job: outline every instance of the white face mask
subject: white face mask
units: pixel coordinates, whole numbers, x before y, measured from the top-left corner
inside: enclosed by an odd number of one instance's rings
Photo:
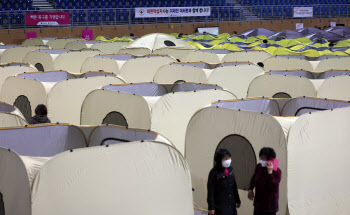
[[[226,168],[230,167],[231,163],[231,159],[227,160],[226,160],[222,162],[222,166],[225,168]]]
[[[260,165],[261,163],[262,167],[266,167],[268,163],[268,161],[266,161],[260,160]]]

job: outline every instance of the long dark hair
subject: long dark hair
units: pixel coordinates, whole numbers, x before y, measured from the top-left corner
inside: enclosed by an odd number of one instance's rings
[[[223,168],[222,164],[222,160],[227,154],[230,158],[231,157],[231,153],[226,149],[220,148],[222,149],[220,149],[215,153],[214,160],[214,167],[217,168]]]

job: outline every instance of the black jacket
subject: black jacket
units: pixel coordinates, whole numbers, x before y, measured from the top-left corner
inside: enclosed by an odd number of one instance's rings
[[[232,167],[229,167],[229,174],[228,178],[224,173],[224,169],[215,167],[210,171],[209,175],[207,187],[208,191],[207,202],[208,200],[208,210],[215,210],[215,215],[237,215],[236,206],[237,203],[241,203],[236,182],[234,174]]]
[[[51,123],[51,122],[47,117],[46,115],[42,116],[40,115],[36,115],[30,119],[29,124],[36,124],[47,123]]]
[[[1,192],[0,193],[0,215],[5,215],[5,209],[4,205],[3,196]]]

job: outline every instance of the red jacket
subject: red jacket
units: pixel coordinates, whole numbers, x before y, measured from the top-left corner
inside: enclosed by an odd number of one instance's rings
[[[281,179],[282,174],[280,169],[278,167],[278,170],[273,172],[272,174],[268,174],[266,167],[262,167],[259,163],[256,168],[253,176],[251,180],[249,189],[252,190],[255,188],[255,195],[254,202],[255,210],[259,212],[278,212],[279,208],[278,204],[279,198],[279,186]]]

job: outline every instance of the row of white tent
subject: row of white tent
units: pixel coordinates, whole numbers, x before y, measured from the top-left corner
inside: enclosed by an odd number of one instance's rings
[[[4,204],[9,214],[90,214],[109,214],[117,210],[122,213],[129,214],[139,213],[148,214],[193,214],[193,203],[200,210],[206,210],[206,183],[208,172],[212,168],[214,153],[219,148],[228,148],[232,154],[233,165],[243,206],[239,210],[239,214],[253,214],[253,205],[246,197],[249,181],[257,162],[260,148],[264,146],[273,147],[276,151],[282,173],[282,180],[280,186],[280,214],[302,215],[317,214],[346,214],[350,209],[346,199],[350,191],[346,185],[350,173],[346,160],[348,148],[350,108],[341,108],[306,114],[299,117],[278,117],[260,112],[237,110],[229,106],[219,107],[218,102],[197,111],[191,118],[185,131],[185,157],[163,137],[151,131],[135,129],[127,129],[115,126],[82,127],[60,124],[7,128],[0,129],[1,138],[0,145],[0,171],[0,189],[4,197]],[[87,143],[86,136],[90,136],[90,146],[98,146],[85,149]],[[146,140],[134,143],[128,141]],[[133,203],[138,205],[135,210]],[[342,177],[336,177],[341,172]],[[151,142],[155,140],[163,142]]]
[[[40,72],[34,73],[38,70],[27,64],[18,64],[14,63],[0,66],[0,86],[4,89],[4,83],[7,78],[13,76],[17,76],[28,79],[34,79],[52,86],[55,83],[67,79],[71,81],[77,78],[84,78],[96,76],[107,76],[119,79],[118,83],[111,82],[105,84],[138,83],[153,82],[163,84],[172,84],[179,81],[197,83],[218,85],[229,91],[239,98],[256,97],[276,97],[275,93],[285,93],[292,97],[306,96],[333,99],[350,100],[348,87],[349,75],[336,76],[332,76],[325,79],[309,79],[303,76],[287,75],[283,75],[277,72],[272,72],[266,73],[261,67],[251,64],[241,64],[219,67],[213,70],[204,68],[206,64],[200,63],[177,63],[171,58],[164,56],[151,56],[120,61],[120,64],[124,64],[121,71],[118,70],[118,64],[113,58],[106,58],[98,56],[87,59],[83,65],[84,73],[74,74],[62,71]],[[87,68],[92,68],[96,71],[89,72]],[[128,55],[117,55],[117,57],[128,57]],[[114,65],[107,62],[114,61]],[[98,71],[94,69],[103,69],[103,71]],[[292,71],[283,73],[294,73]],[[112,71],[118,71],[113,74]],[[266,87],[267,82],[269,87]]]
[[[341,77],[328,78],[319,90],[327,97],[320,96],[321,99],[311,99],[316,97],[316,92],[312,84],[307,85],[309,79],[291,76],[269,75],[263,75],[256,78],[249,87],[248,95],[252,98],[265,97],[263,98],[282,97],[310,97],[308,102],[306,98],[297,99],[296,105],[288,99],[279,99],[275,100],[267,99],[259,99],[234,100],[238,98],[234,94],[215,85],[188,83],[162,85],[153,83],[133,84],[126,84],[116,77],[104,76],[74,79],[64,79],[58,82],[40,82],[38,76],[46,73],[27,73],[22,77],[10,77],[5,81],[0,94],[0,100],[15,106],[20,109],[25,119],[29,121],[30,117],[34,115],[35,107],[40,104],[45,104],[48,109],[48,116],[52,122],[67,123],[77,125],[89,125],[112,124],[155,131],[165,136],[183,153],[184,149],[184,139],[186,127],[191,117],[199,108],[218,101],[228,100],[233,102],[225,102],[222,106],[234,107],[235,109],[252,110],[278,116],[297,116],[305,112],[310,112],[312,108],[324,110],[348,106],[349,94],[350,76]],[[3,121],[2,126],[8,126],[23,125],[25,122],[21,116],[11,115],[12,120]],[[342,88],[344,86],[344,93],[340,93]],[[33,80],[32,74],[38,79]],[[332,101],[334,98],[342,101]],[[53,74],[56,79],[58,74]],[[288,106],[284,104],[288,102]]]
[[[260,62],[264,63],[266,71],[293,71],[298,70],[316,73],[320,73],[332,70],[349,70],[350,66],[348,62],[349,57],[330,56],[320,61],[308,61],[304,59],[289,57],[291,56],[273,56],[267,52],[263,51],[254,51],[256,50],[233,52],[219,56],[213,52],[194,51],[178,54],[173,54],[174,50],[181,52],[185,50],[177,49],[172,50],[166,49],[161,52],[154,52],[147,55],[136,55],[133,52],[121,50],[117,52],[107,51],[104,49],[89,49],[71,50],[67,48],[57,49],[46,49],[40,46],[26,47],[14,47],[6,46],[0,58],[0,63],[3,64],[17,62],[29,63],[38,66],[40,64],[45,71],[65,69],[66,64],[71,62],[70,59],[77,58],[75,64],[80,67],[69,67],[69,71],[73,73],[81,73],[83,63],[87,58],[100,55],[107,55],[103,58],[111,58],[117,61],[125,61],[122,56],[118,60],[118,55],[133,55],[129,58],[142,57],[152,55],[167,55],[174,59],[178,59],[182,62],[202,62],[208,64],[209,68],[213,68],[224,65],[231,65],[235,63],[247,63],[256,64]],[[113,50],[118,48],[106,43],[97,43],[104,44]],[[121,65],[119,64],[118,70],[121,70]],[[113,64],[113,62],[108,63]]]

